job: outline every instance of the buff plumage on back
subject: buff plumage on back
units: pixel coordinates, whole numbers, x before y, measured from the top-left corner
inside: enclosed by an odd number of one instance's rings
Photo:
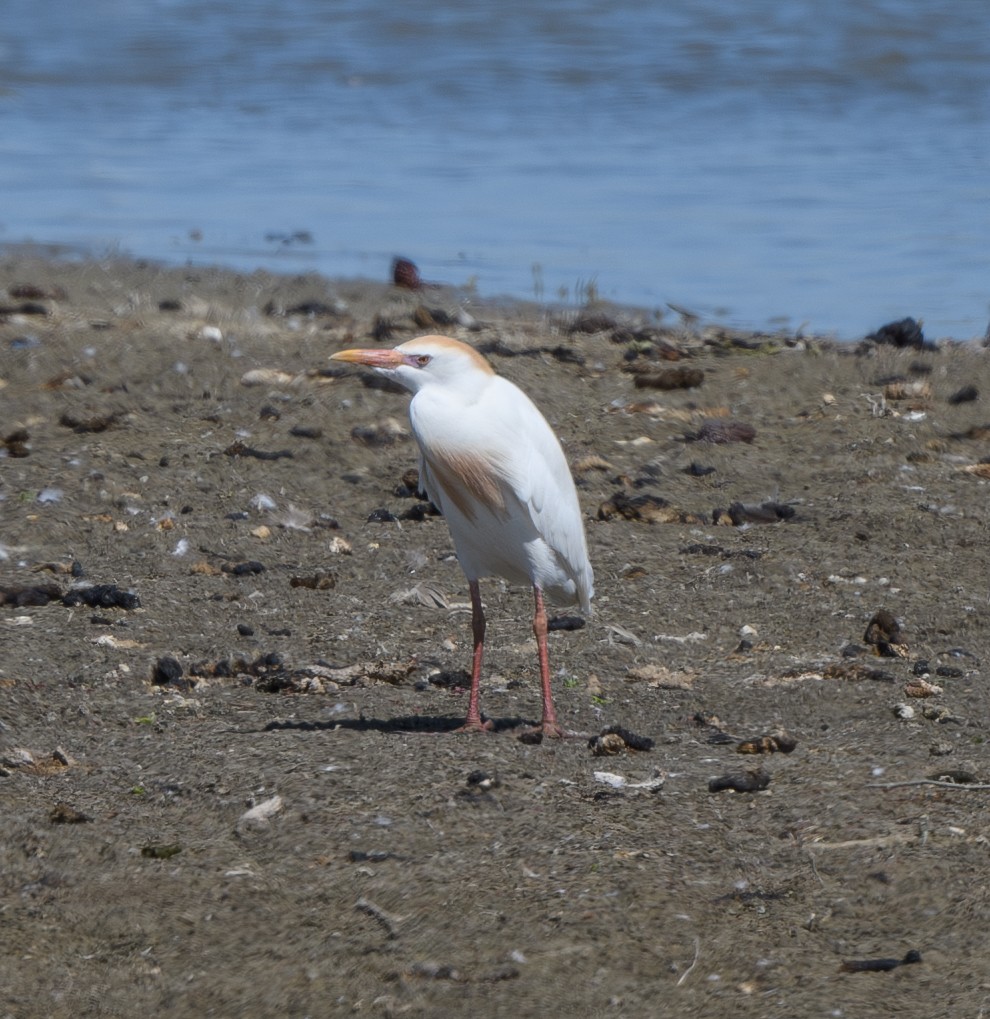
[[[444,494],[444,502],[448,498],[469,521],[475,522],[477,505],[485,505],[495,516],[504,517],[506,506],[500,482],[500,475],[497,464],[490,459],[440,447],[431,450],[429,454],[423,453],[422,459],[426,474]]]

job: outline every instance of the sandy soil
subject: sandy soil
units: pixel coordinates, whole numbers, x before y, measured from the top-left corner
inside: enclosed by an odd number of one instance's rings
[[[0,589],[0,804],[0,1016],[612,1015],[617,1016],[979,1016],[990,1007],[990,754],[987,749],[990,594],[987,565],[990,351],[973,345],[909,350],[883,344],[838,348],[810,338],[742,336],[614,310],[486,304],[452,291],[111,262],[60,263],[23,255],[0,262]],[[478,737],[450,733],[463,716],[470,641],[467,589],[442,518],[426,514],[402,477],[416,463],[402,396],[326,360],[335,349],[439,331],[469,340],[534,397],[560,435],[578,480],[597,579],[596,611],[583,628],[554,631],[551,652],[560,720],[589,734],[620,725],[655,745],[596,757],[586,739],[530,745],[516,737],[540,710],[529,592],[486,581],[490,642],[482,706],[497,730]],[[797,744],[791,752],[743,756],[737,746],[784,729]],[[713,778],[756,772],[763,791],[710,791]],[[900,959],[913,950],[922,962],[879,971],[850,971],[849,960]]]

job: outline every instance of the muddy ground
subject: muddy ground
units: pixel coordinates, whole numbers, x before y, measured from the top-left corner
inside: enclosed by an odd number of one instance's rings
[[[804,336],[758,337],[605,307],[560,310],[477,301],[470,293],[103,261],[63,263],[22,254],[0,262],[0,589],[0,805],[0,1016],[612,1015],[617,1016],[978,1016],[990,1009],[990,835],[988,498],[990,494],[990,351],[974,344],[836,346]],[[583,627],[551,634],[551,661],[561,722],[587,734],[620,725],[654,746],[595,757],[585,738],[534,745],[517,738],[540,711],[529,592],[486,581],[490,642],[481,704],[497,731],[459,736],[471,645],[467,593],[443,519],[429,514],[401,480],[416,459],[403,397],[327,360],[331,351],[440,331],[473,342],[543,407],[576,471],[596,576],[596,611]],[[791,753],[740,754],[738,744],[784,729],[797,743]],[[710,791],[711,779],[756,773],[763,791]],[[850,960],[900,959],[915,950],[922,961],[879,971],[850,971]],[[865,632],[881,608],[892,621]]]

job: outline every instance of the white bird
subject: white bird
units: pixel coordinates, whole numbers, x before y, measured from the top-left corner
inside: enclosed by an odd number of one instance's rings
[[[485,359],[469,345],[447,337],[431,335],[413,339],[393,349],[353,349],[336,352],[331,358],[374,368],[414,393],[409,409],[411,427],[420,449],[420,483],[446,519],[470,590],[474,647],[470,695],[464,732],[491,728],[480,716],[479,693],[486,625],[478,579],[493,575],[532,585],[535,601],[533,628],[537,640],[542,691],[542,734],[550,738],[567,735],[555,717],[547,649],[547,617],[543,595],[563,603],[577,602],[588,613],[593,592],[593,572],[589,561],[583,522],[574,483],[559,441],[543,416],[525,393],[508,380],[497,375]]]

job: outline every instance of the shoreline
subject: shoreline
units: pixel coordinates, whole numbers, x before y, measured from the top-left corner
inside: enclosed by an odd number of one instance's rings
[[[821,347],[855,348],[896,323],[876,323],[873,333],[843,340],[831,334],[786,328],[745,328],[709,319],[673,304],[660,309],[618,304],[597,298],[592,288],[590,299],[580,303],[558,303],[506,296],[482,298],[473,287],[425,281],[421,289],[403,289],[384,279],[327,276],[317,271],[259,268],[248,272],[209,262],[181,264],[114,254],[101,258],[69,245],[0,244],[0,289],[19,284],[45,289],[44,284],[31,284],[31,277],[51,280],[71,302],[66,285],[78,279],[85,287],[94,278],[124,277],[140,280],[155,292],[195,290],[197,280],[243,280],[269,292],[310,290],[331,297],[344,293],[351,300],[355,319],[366,313],[366,307],[394,299],[395,307],[436,305],[440,315],[431,327],[426,316],[424,329],[465,322],[478,321],[483,318],[525,319],[552,324],[559,331],[594,332],[596,318],[603,331],[626,329],[654,331],[690,345],[721,342],[745,347],[763,342],[791,346],[811,343]],[[950,337],[924,337],[924,324],[919,322],[919,337],[879,340],[893,345],[922,347],[988,345],[990,335],[965,339]]]
[[[546,300],[509,294],[481,296],[471,284],[459,285],[428,282],[421,294],[427,299],[431,292],[443,295],[446,301],[497,314],[513,309],[516,314],[553,316],[561,320],[580,315],[590,308],[604,309],[618,320],[685,332],[716,332],[744,336],[802,339],[845,347],[860,343],[888,323],[876,322],[859,336],[842,338],[834,334],[785,325],[760,327],[736,325],[724,317],[695,312],[672,301],[653,306],[618,303],[598,296],[593,284],[572,299]],[[207,256],[193,260],[145,258],[124,253],[110,252],[100,256],[84,245],[23,241],[0,243],[0,263],[8,268],[12,265],[37,266],[43,271],[46,264],[55,272],[58,268],[113,267],[126,275],[131,269],[162,274],[199,274],[268,279],[273,281],[305,278],[322,281],[328,289],[366,289],[373,292],[389,285],[388,272],[384,265],[382,279],[365,276],[332,276],[308,267],[278,266],[276,257],[249,269],[227,264],[220,258],[214,260]],[[969,337],[926,337],[927,342],[938,344],[982,344],[990,334],[989,325],[986,335]],[[790,316],[782,312],[777,318],[786,322]]]

